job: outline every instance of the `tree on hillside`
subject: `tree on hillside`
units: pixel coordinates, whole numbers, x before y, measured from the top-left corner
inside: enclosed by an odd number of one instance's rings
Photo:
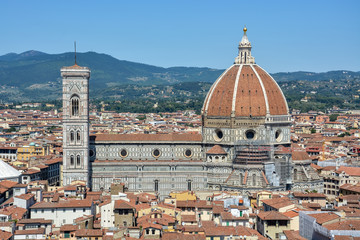
[[[338,114],[332,114],[329,116],[329,120],[332,122],[335,122],[336,121],[338,116],[340,115]]]

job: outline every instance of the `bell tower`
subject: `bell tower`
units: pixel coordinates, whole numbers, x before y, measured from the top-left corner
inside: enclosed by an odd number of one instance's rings
[[[63,185],[67,185],[76,180],[84,180],[89,188],[90,187],[89,170],[90,170],[89,161],[89,87],[90,69],[86,67],[81,67],[77,65],[75,60],[75,65],[73,66],[61,68],[61,74],[63,81]]]

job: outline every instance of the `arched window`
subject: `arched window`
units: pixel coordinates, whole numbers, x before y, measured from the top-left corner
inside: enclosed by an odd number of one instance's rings
[[[190,180],[188,180],[188,191],[192,191],[192,181]]]
[[[156,193],[158,190],[158,180],[155,180],[154,184],[155,183],[154,189]]]
[[[71,99],[71,116],[79,116],[79,97],[77,96],[73,96]]]
[[[297,175],[297,169],[294,169],[294,181],[296,181],[298,176]]]
[[[70,141],[73,142],[74,142],[75,139],[74,132],[72,129],[70,132]]]
[[[81,159],[80,155],[77,155],[77,166],[79,167],[81,164]]]
[[[70,157],[70,165],[73,166],[74,166],[74,157],[72,154]]]
[[[76,136],[77,142],[80,142],[81,138],[80,136],[80,132],[79,129],[76,133]]]
[[[256,174],[253,174],[252,179],[252,185],[255,186],[256,186]]]

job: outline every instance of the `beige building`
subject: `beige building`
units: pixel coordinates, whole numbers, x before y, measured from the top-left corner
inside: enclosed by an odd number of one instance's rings
[[[290,230],[290,218],[279,212],[275,211],[269,211],[265,212],[263,211],[258,213],[257,220],[257,230],[264,236],[271,239],[279,239],[283,235],[283,231],[286,230]]]

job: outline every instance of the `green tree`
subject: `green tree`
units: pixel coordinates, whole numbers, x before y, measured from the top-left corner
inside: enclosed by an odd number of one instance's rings
[[[340,115],[338,114],[332,114],[329,116],[329,120],[332,122],[335,122],[336,121],[338,116]]]

